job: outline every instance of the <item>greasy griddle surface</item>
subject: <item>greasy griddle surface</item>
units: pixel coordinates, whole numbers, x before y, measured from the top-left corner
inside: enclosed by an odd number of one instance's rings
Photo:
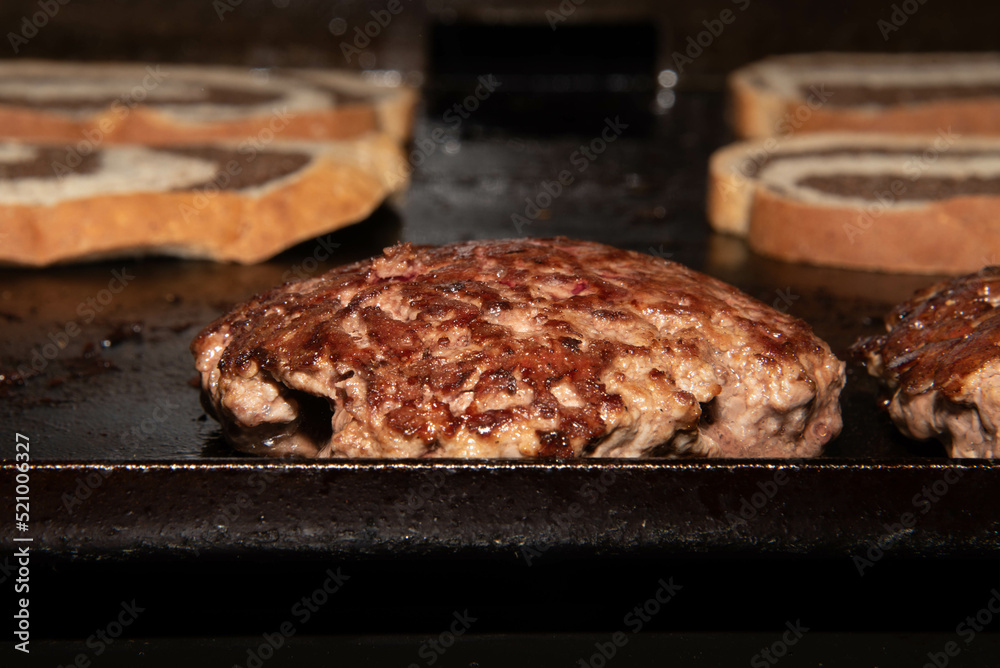
[[[918,288],[932,283],[933,277],[883,275],[782,264],[751,255],[741,241],[710,234],[704,216],[705,175],[709,153],[727,140],[719,94],[688,94],[644,136],[622,135],[580,172],[571,156],[589,137],[530,139],[496,133],[460,140],[446,152],[441,144],[422,160],[410,192],[398,212],[386,206],[361,224],[299,246],[269,262],[251,267],[154,258],[32,270],[0,268],[0,415],[0,422],[32,437],[34,460],[118,461],[129,460],[202,460],[206,457],[235,457],[220,439],[217,423],[206,417],[191,381],[195,376],[188,343],[203,326],[236,303],[293,277],[318,275],[326,267],[375,255],[399,239],[429,244],[480,238],[567,235],[665,256],[732,283],[765,302],[807,320],[843,360],[854,337],[879,331],[883,312]],[[914,443],[899,436],[876,406],[877,387],[854,362],[848,364],[848,384],[842,396],[845,429],[827,449],[827,458],[943,458],[943,450],[935,444]],[[573,181],[539,214],[533,205],[546,203],[546,187],[564,170],[572,170]],[[12,458],[13,444],[3,441],[0,457]],[[20,380],[16,369],[33,367],[41,369]],[[434,125],[424,121],[418,129],[418,140]]]

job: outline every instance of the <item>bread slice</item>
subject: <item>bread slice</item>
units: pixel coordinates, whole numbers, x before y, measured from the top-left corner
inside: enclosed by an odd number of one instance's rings
[[[867,133],[820,133],[771,138],[733,143],[714,152],[709,162],[708,198],[707,211],[710,224],[717,231],[745,237],[749,229],[753,199],[758,186],[760,173],[775,163],[791,160],[799,160],[817,155],[855,154],[867,150],[878,152],[893,150],[911,151],[918,155],[929,146],[933,146],[938,137],[923,135],[902,136]],[[946,136],[947,142],[961,138]]]
[[[949,274],[973,271],[1000,258],[1000,139],[961,137],[943,132],[933,136],[860,135],[849,133],[816,134],[738,143],[718,151],[711,160],[709,216],[715,229],[747,235],[750,248],[762,254],[790,261],[881,271]]]
[[[374,134],[344,142],[275,142],[258,149],[245,142],[217,142],[183,146],[107,145],[81,157],[73,145],[0,141],[0,263],[37,266],[126,255],[156,254],[250,263],[261,261],[299,242],[364,219],[391,193],[406,186],[407,168],[400,145],[385,135]]]
[[[819,53],[771,57],[736,70],[729,77],[734,131],[743,138],[756,138],[801,132],[842,131],[896,133],[934,133],[948,127],[962,134],[1000,135],[1000,53],[859,54],[855,53]]]
[[[380,131],[400,141],[409,137],[416,92],[404,86],[388,87],[367,82],[359,74],[321,70],[253,70],[235,67],[159,64],[80,63],[26,60],[0,61],[0,138],[40,141],[66,141],[92,147],[106,143],[183,144],[230,139],[251,139],[265,144],[277,139],[344,139]]]

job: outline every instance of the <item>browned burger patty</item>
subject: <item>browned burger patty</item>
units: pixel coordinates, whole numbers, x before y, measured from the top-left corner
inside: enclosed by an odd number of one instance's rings
[[[945,443],[952,457],[998,457],[997,434],[1000,423],[1000,308],[1000,267],[987,267],[979,272],[940,283],[917,293],[909,300],[897,306],[886,318],[887,334],[859,340],[853,348],[865,361],[870,374],[881,379],[893,394],[887,408],[893,421],[904,434],[919,439],[936,438]]]
[[[812,457],[841,429],[838,396],[844,382],[843,365],[805,323],[770,308],[730,286],[675,263],[599,244],[558,238],[469,242],[436,247],[396,245],[375,259],[337,268],[322,277],[290,283],[257,297],[208,326],[192,344],[207,404],[237,448],[264,454],[330,457],[630,457],[668,455]]]

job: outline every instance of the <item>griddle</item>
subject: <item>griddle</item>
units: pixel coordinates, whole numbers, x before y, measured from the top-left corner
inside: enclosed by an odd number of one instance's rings
[[[433,101],[422,109],[413,147],[434,146],[421,160],[405,200],[384,206],[362,224],[305,243],[261,265],[247,267],[159,257],[37,269],[0,270],[0,419],[5,427],[0,453],[0,497],[10,502],[14,487],[13,446],[15,431],[31,437],[31,535],[35,552],[63,558],[130,560],[175,556],[210,557],[476,557],[525,558],[526,554],[652,558],[706,555],[849,557],[868,555],[955,557],[996,555],[1000,509],[989,501],[1000,487],[1000,470],[991,461],[961,462],[947,459],[941,446],[900,437],[878,405],[878,387],[853,361],[842,400],[845,428],[821,458],[808,461],[303,461],[254,459],[233,454],[201,407],[188,345],[198,330],[235,303],[292,277],[318,274],[326,267],[371,256],[394,242],[436,243],[485,238],[567,235],[660,255],[709,273],[809,322],[842,359],[856,336],[878,332],[887,308],[937,277],[863,273],[780,263],[753,255],[742,241],[710,233],[703,213],[707,160],[712,150],[728,141],[721,93],[680,91],[671,110],[645,116],[602,152],[548,208],[519,231],[513,221],[562,169],[572,169],[571,155],[601,131],[604,119],[594,116],[590,134],[579,131],[537,133],[470,122],[438,143],[429,132],[442,124]],[[117,271],[129,284],[116,294],[108,288]],[[11,550],[13,533],[5,533],[0,544]],[[35,359],[40,370],[19,375]],[[931,488],[933,503],[916,501]]]

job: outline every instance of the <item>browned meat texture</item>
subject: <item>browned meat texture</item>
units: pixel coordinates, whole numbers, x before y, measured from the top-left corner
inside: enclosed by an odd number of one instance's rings
[[[888,406],[890,415],[901,431],[914,438],[937,438],[946,444],[953,457],[997,457],[997,427],[1000,416],[1000,301],[1000,267],[987,267],[976,273],[940,283],[915,294],[913,298],[897,306],[886,318],[887,333],[883,335],[859,340],[854,347],[855,352],[865,360],[869,373],[881,379],[893,394]]]
[[[844,380],[843,365],[803,322],[776,311],[721,282],[668,261],[599,244],[558,238],[470,242],[437,247],[395,245],[378,258],[335,269],[319,278],[284,285],[254,299],[208,326],[192,344],[207,404],[237,448],[265,454],[331,457],[630,457],[668,455],[812,457],[841,429],[838,399]]]

